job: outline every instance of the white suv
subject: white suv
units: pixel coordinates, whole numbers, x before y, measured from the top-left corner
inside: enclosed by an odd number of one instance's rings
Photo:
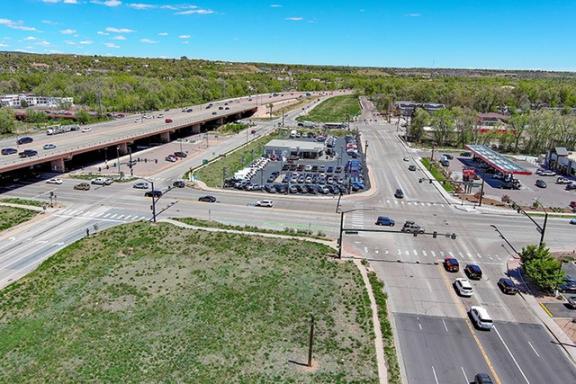
[[[483,329],[489,330],[494,326],[493,321],[489,315],[485,308],[478,306],[471,306],[469,312],[472,320],[478,328]]]
[[[273,201],[269,200],[260,200],[255,203],[255,206],[260,207],[273,207]]]
[[[469,281],[469,280],[462,278],[457,278],[454,282],[453,284],[459,295],[466,297],[471,297],[473,294],[473,289]]]
[[[98,185],[111,185],[112,183],[112,179],[103,177],[99,177],[91,180],[91,184]]]

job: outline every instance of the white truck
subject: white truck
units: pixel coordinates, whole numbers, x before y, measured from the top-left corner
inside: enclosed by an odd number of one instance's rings
[[[46,130],[47,135],[53,135],[65,133],[73,131],[77,131],[81,128],[80,127],[79,125],[55,125],[47,127],[47,132]]]

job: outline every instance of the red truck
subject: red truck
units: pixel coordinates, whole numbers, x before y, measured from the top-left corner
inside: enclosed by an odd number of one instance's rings
[[[166,118],[165,121],[165,123],[171,123],[174,121],[170,118]]]

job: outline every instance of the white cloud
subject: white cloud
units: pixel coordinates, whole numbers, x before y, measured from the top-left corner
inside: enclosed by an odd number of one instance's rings
[[[33,27],[24,26],[22,21],[16,21],[8,19],[0,18],[0,25],[2,25],[12,29],[27,31],[37,31],[37,29]]]
[[[118,35],[114,37],[113,36],[113,40],[126,40],[126,37],[122,35]]]
[[[68,29],[61,30],[60,32],[63,34],[68,35],[75,34],[76,32],[76,30],[68,28]]]
[[[76,0],[41,0],[43,1],[41,2],[54,4],[62,2],[64,4],[78,4],[78,1]]]
[[[419,17],[422,15],[419,13],[409,13],[404,16],[411,17]]]
[[[189,41],[187,40],[183,41],[182,40],[182,44],[189,44]]]
[[[150,44],[156,44],[157,42],[153,40],[145,38],[141,39],[140,40],[141,43]]]
[[[32,41],[37,40],[37,38],[32,36],[29,36],[24,39],[26,41]]]
[[[105,43],[105,46],[109,48],[114,48],[116,49],[121,47],[119,46],[114,43],[108,42],[110,43]]]
[[[190,9],[188,10],[182,11],[175,13],[178,15],[192,15],[190,14],[206,15],[213,14],[214,12],[213,10],[207,9]]]
[[[92,0],[91,3],[99,5],[103,5],[109,7],[117,7],[121,5],[122,3],[121,1],[117,0],[105,0],[107,1]]]
[[[191,38],[191,35],[179,35],[178,38],[183,39],[187,39]]]
[[[0,47],[8,47],[9,45],[2,43],[0,43]]]
[[[127,5],[129,6],[128,7],[138,10],[145,10],[155,8],[156,6],[151,4],[141,3],[131,3]]]
[[[157,34],[160,36],[168,36],[168,33],[166,32],[161,32]]]
[[[40,40],[42,41],[39,41],[35,44],[46,47],[51,45],[51,43],[45,40]]]
[[[100,31],[98,31],[97,33],[98,35],[107,36],[111,34],[106,32]]]
[[[93,41],[89,40],[83,40],[79,42],[78,43],[78,44],[83,45],[89,45],[93,44]]]
[[[286,20],[291,21],[300,21],[304,20],[303,17],[289,17],[287,18],[286,19]]]
[[[65,44],[74,46],[78,44],[77,43],[73,41],[67,40],[66,39]]]
[[[271,4],[270,7],[273,8],[280,8],[283,6],[279,4]]]
[[[58,23],[54,21],[50,20],[43,20],[41,21],[43,24],[52,25],[57,25]]]
[[[114,33],[130,33],[134,32],[133,30],[126,28],[122,28],[108,27],[104,30],[107,32]]]

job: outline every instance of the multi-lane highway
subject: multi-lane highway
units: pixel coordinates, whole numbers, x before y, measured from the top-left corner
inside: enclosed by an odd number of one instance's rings
[[[399,226],[404,220],[412,220],[424,226],[427,232],[438,231],[438,238],[379,232],[361,232],[344,236],[344,257],[365,257],[386,285],[404,375],[406,383],[468,383],[479,371],[491,373],[499,383],[576,383],[576,371],[565,353],[540,323],[527,303],[519,296],[505,296],[497,288],[496,281],[506,273],[506,262],[523,246],[538,241],[539,235],[531,222],[522,216],[460,206],[449,201],[431,184],[418,182],[424,171],[418,167],[416,171],[408,171],[409,164],[418,165],[416,153],[402,144],[395,133],[396,127],[376,118],[371,104],[363,100],[364,113],[357,125],[362,135],[363,144],[368,143],[368,162],[373,190],[343,198],[339,210],[346,211],[344,227],[354,229],[377,229],[374,223],[378,215],[391,216]],[[74,180],[65,179],[64,184],[57,186],[35,183],[12,188],[6,195],[47,199],[49,192],[56,192],[62,207],[40,217],[27,229],[5,232],[0,237],[0,288],[25,273],[56,250],[85,235],[85,231],[137,220],[150,218],[150,200],[126,184],[115,184],[85,192],[72,190]],[[333,238],[338,237],[340,216],[336,211],[337,199],[330,197],[299,197],[274,195],[274,209],[264,209],[253,206],[254,201],[266,195],[234,191],[212,191],[219,201],[213,204],[200,203],[196,199],[207,192],[186,188],[170,190],[159,202],[160,218],[191,216],[234,224],[246,224],[278,229],[289,227],[321,231]],[[453,279],[465,275],[446,273],[438,262],[448,255],[458,258],[462,264],[476,262],[484,271],[484,279],[473,283],[475,294],[470,298],[459,298],[452,288]],[[166,186],[189,168],[200,164],[201,160],[224,152],[246,141],[245,133],[241,133],[220,142],[201,155],[186,160],[152,177],[160,184]],[[574,230],[562,219],[549,219],[546,242],[555,249],[575,249]],[[471,305],[483,305],[497,324],[491,332],[473,329],[466,312]],[[255,127],[260,135],[272,129],[278,121],[270,121]],[[393,197],[396,188],[404,190],[405,198],[400,200]],[[287,115],[286,124],[293,124],[298,110]],[[457,234],[455,239],[444,237],[444,233]]]

